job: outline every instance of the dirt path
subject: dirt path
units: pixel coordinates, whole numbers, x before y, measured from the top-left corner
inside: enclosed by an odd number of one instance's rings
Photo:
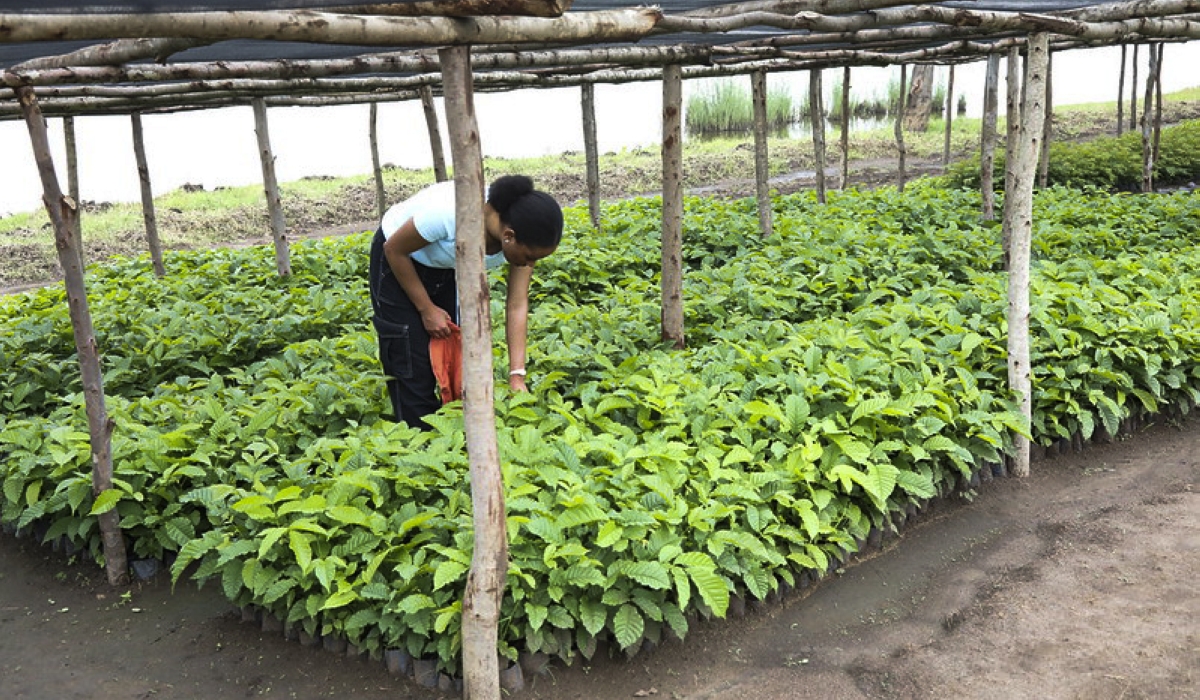
[[[673,642],[629,660],[597,660],[529,677],[526,689],[513,697],[603,700],[637,697],[724,699],[1078,698],[1087,700],[1200,697],[1200,468],[1200,420],[1178,426],[1152,425],[1136,437],[1035,463],[1033,477],[985,482],[972,502],[957,498],[936,505],[878,551],[819,584],[730,620],[701,623],[683,643]],[[186,583],[173,593],[163,576],[134,587],[127,596],[107,588],[92,567],[68,566],[62,556],[0,535],[0,685],[4,699],[232,698],[429,698],[450,696],[421,688],[408,678],[389,675],[384,665],[302,646],[243,621],[212,585],[200,590]]]

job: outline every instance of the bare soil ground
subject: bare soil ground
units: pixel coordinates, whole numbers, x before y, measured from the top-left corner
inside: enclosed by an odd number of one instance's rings
[[[936,698],[1126,700],[1200,697],[1200,449],[1200,420],[1153,425],[1126,439],[1035,462],[1031,478],[984,481],[971,501],[958,495],[933,504],[892,538],[822,582],[723,620],[701,622],[683,642],[671,642],[631,658],[602,656],[567,667],[554,664],[526,678],[526,687],[511,697],[593,700],[645,697],[699,700],[817,698],[835,700]],[[115,699],[156,697],[219,700],[250,697],[431,699],[458,695],[420,687],[408,677],[389,674],[382,661],[351,658],[291,641],[244,620],[215,589],[182,582],[174,592],[163,575],[124,590],[111,590],[95,567],[73,564],[29,541],[0,536],[0,694],[7,699]]]

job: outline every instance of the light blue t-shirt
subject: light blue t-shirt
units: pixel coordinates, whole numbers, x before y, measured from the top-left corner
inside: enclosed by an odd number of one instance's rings
[[[418,232],[429,244],[410,254],[412,259],[428,267],[443,269],[454,269],[456,260],[455,243],[455,186],[453,181],[445,181],[430,186],[416,193],[408,199],[389,208],[382,219],[381,226],[385,237],[389,237],[411,218]],[[506,262],[502,251],[485,257],[485,266],[490,270]]]

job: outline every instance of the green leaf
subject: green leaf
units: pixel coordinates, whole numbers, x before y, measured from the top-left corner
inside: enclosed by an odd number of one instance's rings
[[[96,499],[88,515],[97,515],[105,513],[113,509],[122,498],[124,493],[116,488],[109,488],[99,494]]]
[[[295,557],[297,563],[304,574],[310,573],[312,562],[311,537],[301,532],[292,529],[289,533],[289,546]]]
[[[583,598],[579,604],[579,617],[585,629],[592,635],[597,635],[604,627],[607,622],[608,608],[601,603],[589,598]]]
[[[451,560],[444,560],[437,568],[434,575],[434,590],[437,590],[450,583],[459,580],[470,568],[464,565],[459,562]]]
[[[642,638],[644,631],[644,619],[636,607],[630,604],[625,604],[618,609],[613,620],[613,631],[620,648],[625,649],[636,643]]]

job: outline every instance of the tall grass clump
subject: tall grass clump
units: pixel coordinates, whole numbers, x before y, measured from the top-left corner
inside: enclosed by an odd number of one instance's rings
[[[704,136],[750,132],[753,127],[753,101],[749,86],[731,79],[716,81],[702,87],[688,98],[686,105],[685,127],[690,135]],[[768,129],[775,131],[784,129],[796,120],[800,112],[787,89],[767,89],[767,115]]]

